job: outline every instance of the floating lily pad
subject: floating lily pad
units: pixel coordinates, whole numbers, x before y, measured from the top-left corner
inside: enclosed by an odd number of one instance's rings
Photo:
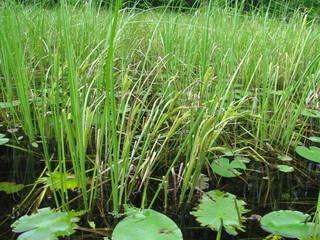
[[[0,145],[3,145],[9,142],[10,139],[5,137],[5,135],[4,134],[0,134]]]
[[[312,136],[308,138],[309,140],[316,143],[320,143],[320,137],[314,136]]]
[[[237,170],[246,170],[246,165],[243,161],[239,160],[234,160],[230,162],[231,161],[227,158],[220,158],[218,159],[213,161],[211,165],[211,168],[213,172],[221,176],[226,177],[236,177],[241,175],[242,173],[239,171]]]
[[[246,203],[241,200],[237,200],[235,195],[217,190],[213,190],[208,192],[204,194],[199,205],[195,211],[191,212],[192,215],[195,216],[197,221],[203,226],[211,228],[213,230],[218,231],[222,227],[221,224],[223,224],[223,226],[229,234],[237,235],[237,230],[244,231],[244,226],[241,224],[245,221],[241,215],[249,211],[245,207]]]
[[[292,161],[293,160],[292,157],[291,157],[287,155],[278,155],[278,159],[282,161],[286,161],[284,162],[288,161]]]
[[[318,230],[315,232],[320,233],[320,227],[315,225],[314,223],[310,222],[311,218],[310,215],[301,212],[288,210],[279,210],[281,211],[276,211],[269,213],[262,217],[261,222],[261,226],[264,230],[273,234],[279,235],[285,237],[290,238],[307,239],[313,236],[313,230]]]
[[[24,187],[24,185],[22,184],[17,184],[13,182],[0,182],[0,191],[3,191],[7,193],[8,194],[14,193],[19,191],[23,189]]]
[[[290,166],[286,165],[277,165],[277,169],[282,172],[287,173],[293,172],[294,170],[294,168]]]
[[[36,240],[40,239],[51,240],[58,240],[58,237],[69,236],[75,232],[74,228],[78,226],[75,224],[78,220],[77,216],[82,215],[74,212],[58,212],[53,210],[49,208],[42,208],[44,209],[39,209],[37,213],[31,215],[27,215],[20,218],[11,225],[14,232],[18,233],[22,233],[18,238],[18,240]]]
[[[320,148],[313,146],[312,146],[309,148],[308,148],[304,146],[297,146],[295,149],[296,152],[302,157],[308,160],[318,163],[320,163]]]
[[[156,211],[150,209],[142,210],[137,209],[133,210],[131,209],[127,217],[118,223],[113,232],[112,236],[112,240],[139,240],[143,239],[154,240],[183,240],[181,231],[177,225],[171,219],[164,215]]]

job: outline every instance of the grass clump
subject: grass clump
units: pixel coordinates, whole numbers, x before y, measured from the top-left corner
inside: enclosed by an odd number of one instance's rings
[[[172,12],[156,9],[140,11],[133,9],[120,9],[120,1],[114,11],[97,9],[88,5],[76,7],[65,5],[51,9],[45,9],[34,6],[3,5],[0,9],[0,75],[1,123],[7,127],[21,127],[31,143],[36,141],[40,143],[39,151],[44,157],[48,174],[60,173],[60,186],[53,190],[56,205],[67,210],[80,196],[83,209],[90,210],[98,205],[101,212],[113,211],[118,212],[122,205],[136,200],[141,207],[151,207],[157,202],[163,203],[165,209],[168,205],[168,197],[172,197],[177,208],[191,203],[204,169],[210,170],[210,164],[226,147],[247,155],[267,165],[271,164],[264,158],[271,150],[287,153],[310,131],[318,132],[319,119],[302,115],[306,110],[319,111],[320,71],[320,30],[318,24],[298,12],[291,17],[269,18],[267,13],[255,12],[245,14],[237,9],[218,8],[212,5],[190,12]],[[81,193],[75,197],[63,180],[68,175],[73,175]],[[167,190],[173,186],[173,192]]]

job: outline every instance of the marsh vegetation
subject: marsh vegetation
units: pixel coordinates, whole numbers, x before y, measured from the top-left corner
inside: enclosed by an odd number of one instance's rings
[[[149,8],[125,7],[118,1],[111,7],[96,6],[90,3],[74,5],[63,2],[58,5],[47,7],[34,4],[24,5],[8,2],[2,3],[0,10],[0,138],[1,159],[0,208],[1,239],[15,239],[18,235],[13,234],[10,225],[16,233],[26,232],[18,239],[55,239],[73,234],[70,238],[79,239],[137,239],[130,229],[132,222],[140,224],[132,229],[152,239],[183,239],[203,239],[280,239],[280,237],[319,240],[319,216],[320,110],[320,27],[317,17],[298,10],[283,8],[272,11],[261,7],[248,11],[240,6],[220,5],[210,1],[191,9],[166,6]],[[149,225],[150,232],[143,232],[140,227]],[[260,223],[265,231],[259,229],[260,219],[264,215]],[[160,223],[158,229],[152,221]],[[274,225],[283,227],[275,230]]]

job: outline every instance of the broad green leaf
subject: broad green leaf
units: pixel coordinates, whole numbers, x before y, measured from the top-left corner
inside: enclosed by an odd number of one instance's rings
[[[309,140],[316,143],[320,143],[320,137],[314,136],[312,136],[308,138]]]
[[[244,162],[239,160],[234,160],[230,162],[230,160],[226,158],[220,158],[216,160],[214,160],[211,164],[211,168],[213,172],[221,176],[226,177],[233,177],[240,176],[242,173],[237,170],[246,170],[246,166]]]
[[[78,226],[75,224],[78,220],[77,216],[80,214],[73,212],[59,212],[52,210],[49,208],[42,208],[44,209],[39,209],[37,213],[30,215],[26,215],[20,218],[11,225],[14,232],[18,233],[22,233],[18,238],[18,240],[58,240],[58,237],[69,236],[75,232],[74,228]]]
[[[277,169],[282,172],[287,173],[293,172],[294,170],[294,168],[290,166],[286,165],[277,165]]]
[[[2,138],[4,137],[0,138],[0,145],[3,145],[9,142],[9,139],[7,138]]]
[[[281,211],[276,211],[269,213],[262,217],[261,222],[261,226],[265,231],[285,237],[290,238],[306,239],[311,237],[313,233],[313,230],[318,230],[315,232],[320,233],[320,227],[315,225],[314,223],[310,222],[311,218],[310,215],[301,212],[288,210],[279,210]],[[320,238],[320,235],[316,236]]]
[[[65,188],[66,191],[68,189],[73,190],[80,186],[79,185],[74,175],[66,173],[61,173],[57,171],[50,173],[49,175],[48,173],[48,177],[43,177],[38,180],[43,183],[44,183],[53,189],[60,189]]]
[[[295,149],[296,152],[302,157],[314,162],[319,163],[320,163],[320,148],[313,146],[312,146],[309,148],[308,148],[304,146],[297,146]]]
[[[127,217],[118,223],[113,232],[112,236],[112,240],[139,240],[143,239],[154,240],[183,240],[181,231],[175,223],[171,219],[160,213],[150,209],[145,210],[131,210]]]
[[[228,193],[222,192],[218,190],[214,190],[208,192],[204,194],[196,210],[191,213],[202,226],[208,227],[213,230],[218,231],[223,223],[223,226],[229,234],[236,235],[238,230],[243,231],[244,227],[242,224],[244,221],[244,219],[241,215],[249,211],[245,207],[246,203],[241,200],[237,200],[235,195]]]
[[[24,187],[24,185],[22,184],[17,184],[13,182],[0,182],[0,191],[3,191],[7,193],[8,194],[14,193],[19,191],[23,189]]]

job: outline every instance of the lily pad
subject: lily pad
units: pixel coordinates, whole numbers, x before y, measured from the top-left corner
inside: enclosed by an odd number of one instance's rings
[[[5,137],[5,135],[4,134],[0,134],[0,145],[3,145],[9,142],[10,139]]]
[[[261,226],[264,230],[273,234],[279,235],[284,237],[291,238],[306,239],[310,238],[314,235],[314,230],[318,230],[315,232],[320,233],[320,227],[315,225],[314,223],[310,222],[311,218],[310,215],[301,212],[288,210],[279,210],[281,211],[276,211],[269,213],[262,217],[261,222]],[[317,235],[318,238],[320,235]]]
[[[320,137],[314,136],[312,136],[308,138],[309,140],[316,143],[320,143]]]
[[[127,217],[118,223],[113,232],[112,236],[112,240],[139,240],[143,239],[154,240],[183,240],[181,231],[177,225],[171,219],[164,215],[156,211],[149,209],[141,210],[135,209],[137,210],[131,210]]]
[[[221,176],[226,177],[236,177],[241,175],[242,173],[239,171],[237,170],[246,170],[246,164],[242,161],[237,159],[230,162],[231,161],[227,158],[220,158],[218,159],[213,161],[211,165],[211,168],[213,172]]]
[[[297,146],[295,149],[296,152],[302,157],[308,160],[318,163],[320,163],[320,148],[313,146],[312,146],[309,148],[308,148],[304,146]]]
[[[3,191],[7,193],[8,194],[14,193],[19,191],[23,189],[24,187],[24,185],[22,184],[17,184],[13,182],[0,182],[0,191]]]
[[[278,155],[278,159],[285,162],[290,161],[294,160],[291,158],[293,157],[291,157],[287,155]]]
[[[283,165],[279,164],[281,165],[277,165],[277,169],[282,172],[287,173],[293,172],[294,170],[294,168],[290,166],[287,165]]]
[[[75,232],[74,228],[78,226],[75,223],[80,219],[76,218],[81,214],[73,212],[58,212],[53,210],[49,208],[42,208],[44,209],[39,209],[37,213],[31,215],[27,215],[20,218],[11,225],[14,232],[18,233],[22,233],[18,238],[18,240],[35,240],[39,239],[52,240],[58,240],[58,237],[69,236]]]
[[[196,210],[191,213],[202,226],[208,227],[215,231],[217,231],[223,226],[228,233],[233,235],[237,235],[237,230],[244,231],[244,226],[241,224],[245,221],[241,214],[247,213],[248,211],[245,207],[246,203],[241,200],[237,200],[235,195],[217,190],[213,190],[208,192],[204,194],[199,205]]]

